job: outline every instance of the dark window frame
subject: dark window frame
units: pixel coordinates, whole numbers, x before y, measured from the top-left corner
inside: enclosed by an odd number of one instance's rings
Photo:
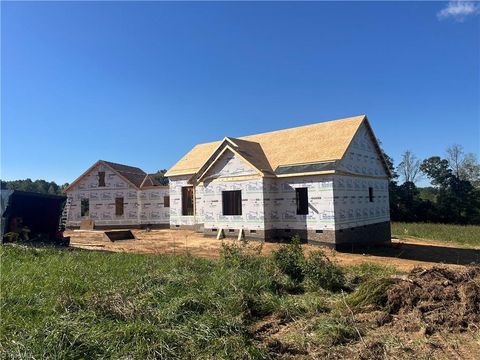
[[[369,195],[369,202],[374,202],[373,187],[369,187],[368,189]]]
[[[296,199],[296,214],[299,215],[308,215],[309,211],[308,196],[308,189],[307,187],[303,187],[301,188],[297,188],[295,189]]]
[[[88,217],[89,215],[89,199],[87,198],[83,198],[81,199],[80,210],[80,216],[83,217]]]
[[[124,197],[116,197],[115,200],[115,215],[118,216],[123,216],[124,214]]]
[[[193,186],[184,186],[186,187],[182,187],[182,216],[193,216],[194,214],[194,201],[193,190]]]
[[[228,190],[226,191],[222,191],[222,214],[225,216],[242,216],[242,190]]]
[[[99,171],[98,174],[98,187],[104,187],[106,186],[105,179],[105,172],[103,171]]]
[[[169,208],[170,206],[170,196],[164,196],[164,201],[163,199],[164,206],[165,208]]]

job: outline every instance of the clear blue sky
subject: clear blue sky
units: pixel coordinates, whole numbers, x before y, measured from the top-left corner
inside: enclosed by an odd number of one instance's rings
[[[169,167],[197,143],[290,127],[359,114],[367,114],[386,151],[397,160],[404,149],[412,149],[420,158],[443,153],[448,144],[459,143],[469,152],[479,153],[480,43],[480,17],[475,15],[460,19],[437,17],[446,2],[370,2],[242,3],[86,2],[82,3],[60,2],[1,2],[1,175],[2,179],[41,178],[62,183],[72,181],[99,158],[137,166],[149,172]]]

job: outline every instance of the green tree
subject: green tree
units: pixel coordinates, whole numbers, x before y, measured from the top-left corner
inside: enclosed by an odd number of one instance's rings
[[[435,156],[423,161],[421,165],[421,169],[431,181],[433,185],[438,186],[438,194],[436,198],[436,207],[437,221],[448,223],[471,224],[478,224],[480,220],[480,192],[474,188],[470,181],[461,179],[455,175],[450,166],[448,160]]]
[[[162,185],[167,186],[169,183],[169,181],[168,177],[164,176],[167,171],[166,169],[161,169],[163,170],[158,170],[156,174],[155,172],[154,178]]]

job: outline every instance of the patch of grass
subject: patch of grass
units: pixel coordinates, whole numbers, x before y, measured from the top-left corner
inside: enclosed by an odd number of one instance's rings
[[[480,226],[476,225],[460,225],[444,224],[422,223],[408,223],[392,222],[392,234],[397,237],[402,238],[414,237],[438,241],[458,244],[471,247],[476,247],[480,246]]]
[[[339,291],[345,287],[345,277],[341,268],[330,261],[323,251],[317,251],[310,253],[304,264],[304,272],[306,279],[307,286],[313,289],[318,289],[320,288],[332,291]]]
[[[298,348],[309,348],[317,346],[329,347],[346,344],[359,340],[359,330],[350,321],[345,318],[336,316],[329,315],[318,317],[307,326],[300,332],[296,332],[288,335],[286,340],[291,344]]]
[[[327,295],[316,292],[310,292],[312,293],[307,293],[300,296],[296,295],[290,295],[282,297],[279,302],[279,307],[276,313],[278,316],[286,321],[291,321],[303,318],[309,318],[319,314],[327,312],[330,310]]]
[[[346,275],[351,276],[356,276],[361,278],[366,279],[374,277],[387,277],[392,275],[398,273],[396,267],[390,265],[386,266],[373,263],[369,262],[358,264],[344,267],[344,271]]]
[[[344,344],[353,341],[357,340],[359,337],[357,330],[350,322],[344,319],[339,318],[339,319],[328,318],[326,319],[321,319],[317,320],[312,329],[313,331],[315,340],[325,345],[331,345],[329,346]]]
[[[357,272],[363,279],[380,278],[389,271],[371,264],[344,269],[331,262],[320,252],[311,254],[306,258],[296,244],[286,246],[286,251],[276,258],[258,256],[259,249],[246,243],[224,246],[220,260],[210,260],[185,256],[162,256],[47,248],[41,249],[0,246],[1,266],[0,289],[0,353],[8,358],[100,358],[177,359],[193,358],[216,359],[264,359],[270,356],[268,348],[250,332],[255,324],[265,318],[279,319],[283,322],[301,323],[305,325],[305,335],[301,332],[299,341],[320,346],[330,346],[355,341],[358,335],[353,325],[337,305],[345,295],[331,292],[343,286],[343,276]],[[352,293],[352,305],[371,303],[370,292],[375,300],[382,288],[364,284]],[[294,253],[294,262],[286,255]]]
[[[276,310],[275,294],[270,291],[272,280],[267,262],[254,258],[236,265],[190,257],[158,256],[49,249],[42,250],[1,247],[1,302],[0,353],[20,358],[154,358],[162,359],[189,358],[266,358],[266,353],[247,335],[251,316],[245,313],[265,314]],[[248,298],[255,299],[254,304],[247,302]]]
[[[394,284],[394,280],[389,278],[374,277],[374,278],[369,279],[359,285],[357,289],[346,297],[345,301],[351,308],[358,309],[363,308],[368,306],[372,306],[383,307],[386,302],[386,293],[390,286]]]

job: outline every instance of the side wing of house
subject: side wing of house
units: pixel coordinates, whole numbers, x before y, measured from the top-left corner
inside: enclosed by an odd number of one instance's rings
[[[139,204],[138,219],[139,225],[169,225],[170,207],[170,201],[169,186],[157,186],[159,187],[143,188],[138,192],[138,198],[137,203]]]
[[[384,224],[385,232],[390,229],[388,224],[390,220],[389,211],[388,174],[381,154],[373,134],[365,123],[360,127],[348,148],[344,157],[338,165],[339,173],[335,175],[333,180],[335,212],[335,229],[343,232],[342,228],[352,232],[361,228],[369,230],[373,239],[372,228],[367,227],[376,224]]]
[[[67,195],[71,200],[71,204],[68,215],[67,226],[72,227],[79,226],[82,220],[94,220],[96,225],[104,226],[125,225],[134,225],[138,223],[138,193],[137,189],[126,181],[109,167],[100,163],[86,174],[73,186],[67,191]]]

